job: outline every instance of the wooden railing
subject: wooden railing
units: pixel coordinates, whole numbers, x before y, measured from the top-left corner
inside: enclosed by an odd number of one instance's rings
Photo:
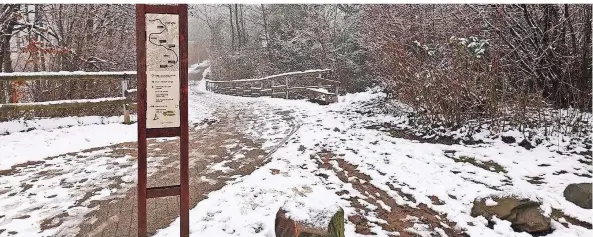
[[[331,69],[321,69],[317,70],[311,70],[299,72],[292,72],[269,76],[268,77],[253,79],[244,79],[228,81],[221,81],[205,80],[206,90],[216,93],[236,96],[253,97],[267,96],[290,99],[291,98],[299,98],[320,99],[330,103],[337,102],[340,82],[324,78],[323,76],[331,71]]]
[[[124,123],[130,123],[130,109],[135,108],[135,103],[130,100],[130,95],[136,93],[136,89],[128,89],[129,79],[133,79],[137,76],[135,71],[126,71],[122,72],[34,72],[0,73],[0,81],[10,82],[15,81],[51,80],[121,80],[121,97],[89,99],[80,99],[66,100],[38,102],[18,103],[0,104],[0,112],[5,111],[22,111],[44,109],[75,108],[104,105],[122,105],[124,118]]]

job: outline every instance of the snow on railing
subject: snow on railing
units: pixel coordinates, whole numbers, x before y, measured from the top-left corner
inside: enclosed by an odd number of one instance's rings
[[[206,79],[206,82],[215,83],[219,83],[240,82],[246,82],[259,81],[272,79],[285,76],[293,76],[305,74],[322,73],[331,71],[331,69],[313,69],[315,70],[298,71],[279,74],[269,76],[261,78],[247,79],[243,79],[228,81],[215,81]]]
[[[35,80],[53,80],[76,79],[124,79],[124,77],[136,77],[136,71],[105,72],[101,72],[65,71],[58,72],[22,72],[4,73],[0,73],[0,81],[19,81],[26,80],[24,81]]]
[[[5,104],[5,106],[7,105],[20,106],[25,106],[46,105],[56,105],[60,104],[79,103],[93,103],[104,102],[115,101],[124,100],[127,98],[125,97],[116,97],[112,98],[107,98],[87,99],[67,100],[48,101],[40,102],[23,103]]]
[[[95,72],[75,71],[60,71],[56,72],[18,72],[4,73],[0,73],[0,77],[23,77],[46,76],[88,76],[86,75],[93,76],[115,76],[132,75],[136,75],[136,71],[127,71],[105,72]]]
[[[233,80],[229,81],[223,81],[205,80],[206,86],[206,90],[216,93],[239,96],[255,97],[264,96],[280,96],[289,99],[289,92],[296,90],[300,91],[304,90],[309,96],[315,98],[319,97],[328,102],[337,101],[339,86],[340,82],[328,79],[322,77],[324,73],[331,72],[331,69],[316,69],[312,70],[290,72],[268,76],[262,78]],[[301,85],[297,86],[289,86],[289,79],[302,79],[297,81]],[[316,85],[303,85],[308,82],[318,84]],[[316,77],[307,77],[312,74],[319,76]],[[329,89],[334,89],[335,93],[329,92]],[[311,80],[303,80],[305,79],[313,79]],[[298,95],[302,96],[302,93]]]

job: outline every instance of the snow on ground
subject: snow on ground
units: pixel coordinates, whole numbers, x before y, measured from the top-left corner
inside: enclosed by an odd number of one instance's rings
[[[66,128],[75,126],[98,125],[113,123],[123,123],[123,116],[117,116],[106,117],[102,116],[86,116],[84,117],[74,117],[52,118],[42,118],[27,120],[23,119],[0,122],[0,135],[7,135],[18,132],[25,132],[33,130],[44,130],[46,131],[56,129]],[[136,116],[132,115],[131,120],[136,122]]]
[[[371,177],[370,183],[385,192],[400,205],[417,207],[422,203],[458,224],[453,228],[462,229],[471,236],[526,236],[526,234],[514,232],[507,221],[498,221],[493,229],[489,228],[483,217],[470,217],[470,211],[474,200],[478,197],[508,193],[543,201],[542,208],[548,215],[552,208],[561,210],[567,215],[589,223],[593,217],[593,213],[580,208],[564,199],[562,191],[570,183],[590,182],[591,167],[579,162],[579,156],[572,154],[559,154],[544,145],[531,150],[498,141],[477,145],[449,145],[425,143],[391,136],[385,132],[364,128],[368,125],[404,119],[387,115],[362,115],[353,111],[358,103],[381,97],[380,93],[365,92],[342,97],[339,103],[323,106],[302,101],[291,101],[269,98],[235,98],[239,100],[256,102],[250,106],[270,106],[289,111],[299,122],[297,132],[271,156],[271,161],[248,176],[241,178],[217,191],[213,192],[190,211],[191,236],[274,236],[274,217],[280,206],[292,206],[293,218],[303,221],[311,220],[309,214],[318,212],[329,206],[338,205],[344,208],[347,217],[357,212],[344,198],[337,195],[335,190],[347,190],[351,198],[366,199],[365,195],[354,189],[351,184],[340,181],[334,172],[319,169],[311,157],[325,148],[339,155],[345,161],[357,167],[358,171]],[[547,236],[590,236],[593,231],[579,226],[571,225],[567,228],[553,221],[555,231]],[[423,235],[444,232],[439,228],[429,230],[425,224],[418,223],[408,230]],[[179,219],[169,227],[158,231],[156,236],[178,236]],[[354,232],[354,224],[346,220],[346,236],[360,236]],[[378,237],[392,234],[375,225],[370,228]],[[389,186],[395,187],[412,196],[411,200],[394,191]],[[432,203],[430,196],[435,196],[445,204],[439,206]],[[533,177],[542,177],[542,183],[532,182]],[[366,216],[369,220],[378,218],[371,212]],[[211,94],[212,97],[228,98],[228,96]],[[327,179],[320,179],[319,173],[326,175]],[[275,169],[280,174],[273,174]],[[369,203],[374,209],[379,208]]]
[[[0,123],[0,128],[5,133],[11,132],[7,135],[0,135],[0,155],[0,170],[7,169],[14,165],[31,161],[41,160],[48,157],[81,150],[137,140],[137,124],[126,125],[120,122],[124,119],[120,117],[113,117],[103,118],[95,116],[90,117],[45,119],[22,121],[12,121]]]
[[[206,96],[203,91],[205,91],[205,83],[201,82],[198,87],[194,86],[191,86],[188,92],[188,119],[190,124],[194,123],[198,123],[206,119],[213,118],[213,115],[215,108],[210,107],[204,103],[204,100],[209,98],[201,98]],[[204,90],[201,90],[202,87]]]
[[[69,155],[64,155],[48,160],[40,164],[17,168],[13,174],[0,176],[0,229],[9,230],[0,234],[0,236],[10,236],[8,231],[16,231],[19,236],[73,236],[78,232],[80,223],[84,220],[84,215],[99,207],[93,204],[93,200],[100,200],[117,198],[128,189],[135,187],[136,180],[137,160],[129,156],[118,157],[113,155],[114,150],[107,148],[103,148],[98,150]],[[150,156],[148,160],[149,165],[148,174],[154,173],[165,157]],[[113,186],[117,179],[121,179],[121,184]],[[65,215],[64,219],[56,218]],[[51,228],[57,224],[58,228]]]
[[[200,68],[208,67],[209,63],[209,60],[206,60],[202,61],[202,62],[191,65],[189,67],[188,71],[191,73],[198,70]]]

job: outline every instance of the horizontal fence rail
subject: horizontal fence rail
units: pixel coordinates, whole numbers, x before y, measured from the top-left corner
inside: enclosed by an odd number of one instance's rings
[[[282,98],[303,98],[318,99],[328,103],[337,102],[340,82],[324,78],[325,74],[330,73],[332,69],[319,69],[297,72],[292,72],[274,75],[262,78],[225,81],[205,80],[207,90],[216,93],[238,96],[253,97],[268,96]],[[136,109],[136,103],[132,99],[138,89],[129,89],[129,81],[136,78],[136,71],[123,71],[121,72],[30,72],[0,73],[0,82],[28,81],[43,80],[49,81],[68,80],[119,80],[121,84],[121,95],[116,97],[89,99],[79,99],[18,103],[0,104],[0,112],[9,111],[25,111],[47,109],[77,108],[106,105],[122,105],[125,124],[130,122],[130,110]]]
[[[236,96],[251,97],[256,97],[265,96],[283,98],[287,99],[294,98],[300,98],[317,99],[327,103],[337,102],[340,82],[324,78],[324,75],[331,72],[331,69],[318,69],[304,71],[284,73],[255,79],[244,79],[225,81],[205,80],[206,90],[216,93]]]
[[[120,97],[101,98],[91,99],[79,99],[37,102],[17,103],[0,104],[0,112],[7,111],[22,111],[46,109],[78,108],[91,106],[110,105],[122,105],[124,118],[124,123],[130,123],[130,109],[136,108],[136,103],[129,98],[136,93],[137,89],[128,89],[129,80],[136,78],[136,71],[123,71],[121,72],[27,72],[5,73],[0,73],[0,81],[10,82],[17,81],[52,80],[50,81],[63,80],[120,80],[122,89]]]

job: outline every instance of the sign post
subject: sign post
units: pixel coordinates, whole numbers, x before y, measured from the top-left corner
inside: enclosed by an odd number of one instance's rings
[[[138,182],[137,186],[138,216],[138,237],[147,237],[147,199],[170,196],[180,196],[180,234],[184,237],[189,236],[189,183],[188,160],[188,96],[187,33],[187,5],[151,5],[137,4],[136,9],[136,38],[138,94]],[[180,185],[147,188],[147,138],[156,138],[159,137],[180,137]]]

